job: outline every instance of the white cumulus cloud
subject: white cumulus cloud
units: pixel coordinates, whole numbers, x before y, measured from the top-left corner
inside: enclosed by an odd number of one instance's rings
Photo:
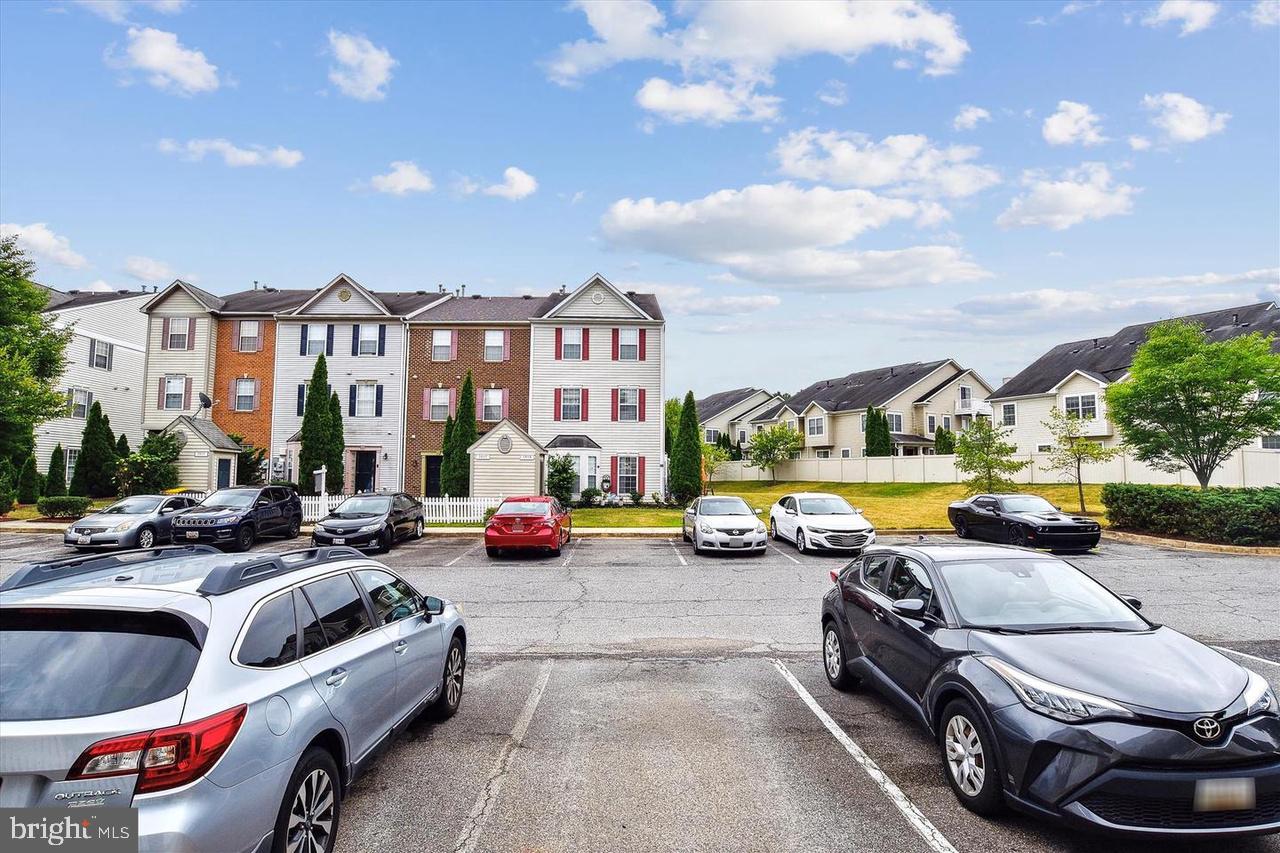
[[[117,53],[113,44],[105,52],[105,60],[110,67],[126,71],[136,71],[144,74],[151,85],[160,90],[186,96],[218,90],[220,83],[217,66],[213,65],[200,50],[184,46],[174,33],[147,27],[130,27],[126,33],[128,42],[122,55]]]
[[[777,117],[779,98],[755,93],[750,86],[726,86],[716,82],[674,84],[664,79],[655,77],[647,80],[636,94],[636,101],[643,109],[674,123],[694,121],[702,122],[713,126],[728,122],[769,120]]]
[[[129,11],[136,9],[141,9],[171,15],[179,13],[189,4],[187,0],[75,0],[76,5],[83,7],[97,16],[117,24],[123,24],[129,22]]]
[[[1177,143],[1194,142],[1223,131],[1231,115],[1225,112],[1215,112],[1209,107],[1184,94],[1166,92],[1158,95],[1146,95],[1142,102],[1143,107],[1153,113],[1151,121],[1154,126],[1161,130],[1166,141]]]
[[[1143,151],[1148,150],[1151,146],[1151,141],[1146,137],[1139,135],[1132,135],[1128,137],[1127,141],[1131,149],[1135,151]]]
[[[80,269],[89,266],[85,257],[72,250],[69,239],[53,232],[46,223],[39,223],[24,224],[11,223],[0,224],[0,237],[16,236],[18,244],[24,251],[34,256],[71,269]]]
[[[1210,26],[1220,9],[1219,4],[1208,0],[1165,0],[1151,10],[1142,19],[1143,24],[1150,27],[1157,27],[1170,23],[1181,24],[1180,36],[1184,36],[1203,30]]]
[[[367,186],[378,192],[400,196],[416,193],[433,191],[435,185],[429,173],[422,171],[414,161],[393,161],[390,165],[390,171],[385,174],[375,175],[369,179]],[[352,189],[364,189],[366,185],[358,182]]]
[[[1025,172],[1022,182],[1025,192],[1013,200],[1009,207],[997,217],[996,224],[1004,228],[1042,226],[1055,230],[1063,230],[1088,220],[1097,220],[1116,215],[1129,214],[1132,210],[1134,196],[1141,190],[1114,181],[1107,167],[1101,163],[1091,162],[1065,171],[1057,181],[1040,171]]]
[[[1251,270],[1235,273],[1221,273],[1211,272],[1189,275],[1136,277],[1114,281],[1115,286],[1129,288],[1156,288],[1228,286],[1280,283],[1280,268],[1275,267]]]
[[[848,98],[846,85],[841,81],[832,79],[826,82],[820,90],[816,93],[816,97],[822,102],[830,106],[841,106],[847,103]]]
[[[337,64],[330,67],[328,78],[344,95],[363,101],[379,101],[385,99],[392,74],[392,70],[398,63],[386,49],[375,45],[364,35],[330,30],[328,34],[330,53]]]
[[[1043,138],[1051,145],[1080,144],[1086,146],[1099,145],[1107,140],[1101,131],[1099,116],[1093,113],[1088,105],[1066,100],[1061,100],[1055,113],[1045,119],[1042,126]]]
[[[162,261],[143,256],[131,256],[125,259],[124,272],[139,281],[150,283],[162,281],[169,281],[178,277],[170,265]]]
[[[1280,0],[1258,0],[1249,11],[1249,17],[1254,26],[1261,27],[1280,25]]]
[[[237,146],[228,140],[220,138],[206,139],[192,139],[182,142],[163,137],[157,144],[158,150],[166,154],[175,155],[189,161],[200,161],[210,154],[221,157],[226,165],[233,167],[268,166],[291,169],[304,159],[302,152],[279,146],[272,148],[261,145],[251,145],[247,148]]]
[[[780,305],[782,300],[774,294],[740,294],[708,295],[698,286],[628,282],[619,284],[626,291],[654,293],[662,301],[664,309],[668,314],[699,316],[737,316],[753,313]]]
[[[955,130],[970,130],[975,128],[981,121],[991,121],[991,113],[984,108],[972,105],[963,105],[951,124]]]
[[[485,187],[481,190],[484,194],[508,199],[513,201],[525,198],[536,192],[538,185],[537,180],[531,175],[517,167],[511,166],[504,170],[504,179],[502,183],[494,184]]]

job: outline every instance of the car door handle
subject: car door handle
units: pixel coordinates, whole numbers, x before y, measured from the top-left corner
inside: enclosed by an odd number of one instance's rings
[[[330,674],[325,681],[326,685],[335,687],[339,687],[344,683],[348,676],[348,671],[344,668],[339,667],[332,670]]]
[[[872,611],[873,618],[877,621],[883,621],[885,617],[884,616],[884,612],[879,608],[873,608]]]
[[[402,639],[395,643],[393,649],[396,655],[402,655],[407,651],[408,645],[407,640]]]

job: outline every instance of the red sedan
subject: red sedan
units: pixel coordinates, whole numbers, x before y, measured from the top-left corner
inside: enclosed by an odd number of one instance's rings
[[[486,525],[485,532],[486,553],[491,557],[498,557],[502,550],[517,550],[536,549],[549,551],[553,556],[559,556],[562,547],[570,541],[572,521],[570,512],[561,505],[557,499],[549,496],[523,496],[506,498]]]

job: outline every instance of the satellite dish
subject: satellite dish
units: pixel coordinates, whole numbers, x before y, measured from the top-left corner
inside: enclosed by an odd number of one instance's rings
[[[203,409],[211,408],[212,404],[212,400],[204,393],[199,393],[199,397],[200,407]]]

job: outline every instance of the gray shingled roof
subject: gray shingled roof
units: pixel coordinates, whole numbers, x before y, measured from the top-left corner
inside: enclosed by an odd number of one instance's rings
[[[963,377],[972,373],[972,369],[964,369],[961,372],[949,377],[931,388],[913,402],[920,403],[926,402],[951,383],[955,382]]]
[[[428,322],[523,322],[544,312],[547,297],[522,296],[477,296],[451,298],[416,316],[414,320]]]
[[[208,419],[183,415],[175,419],[174,423],[182,422],[203,437],[210,445],[219,450],[241,450],[241,446],[229,438],[218,426]]]
[[[370,291],[375,296],[382,301],[386,308],[394,315],[403,316],[418,310],[440,298],[441,294],[433,290],[426,290],[422,291],[396,292]]]
[[[1054,347],[995,391],[989,399],[994,399],[1047,393],[1076,369],[1093,377],[1109,383],[1123,376],[1131,366],[1136,348],[1145,341],[1148,330],[1159,321],[1130,325],[1111,336],[1065,343]],[[1206,329],[1210,340],[1219,341],[1253,332],[1278,335],[1272,343],[1272,351],[1280,354],[1280,310],[1271,301],[1177,318],[1198,323]]]
[[[935,440],[920,435],[901,433],[890,433],[893,443],[911,445],[933,445]]]
[[[753,387],[745,387],[716,393],[695,401],[695,405],[699,421],[705,421],[736,405],[761,390]]]
[[[782,408],[788,405],[789,400],[782,400],[771,405],[752,419],[752,423],[766,422],[775,419]]]
[[[250,290],[229,294],[221,298],[222,305],[219,311],[226,313],[257,313],[268,314],[293,309],[315,295],[316,290],[280,290],[272,288]]]
[[[575,434],[561,434],[556,436],[544,446],[549,449],[588,448],[593,449],[599,449],[600,447],[596,442],[587,435]]]
[[[872,405],[882,405],[945,364],[948,358],[925,363],[915,362],[851,373],[845,376],[817,382],[798,392],[787,401],[787,405],[798,414],[814,402],[830,413],[860,410]]]
[[[41,286],[49,295],[49,301],[43,311],[47,312],[61,310],[65,310],[116,301],[123,299],[147,295],[140,291],[114,292],[62,292],[47,287]]]

